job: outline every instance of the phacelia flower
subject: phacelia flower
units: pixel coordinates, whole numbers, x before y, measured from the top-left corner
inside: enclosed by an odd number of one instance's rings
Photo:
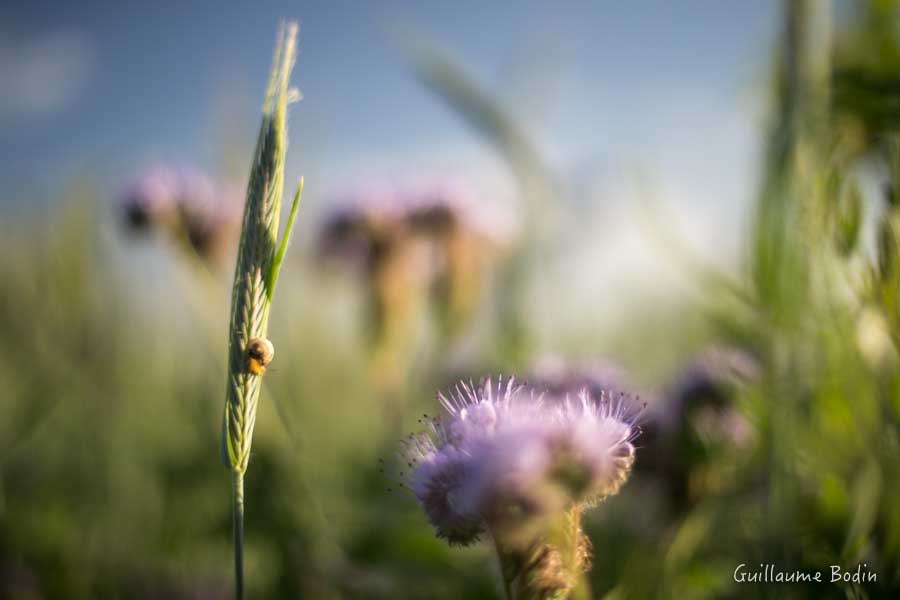
[[[496,246],[505,245],[514,234],[514,220],[507,216],[501,215],[499,209],[489,210],[490,206],[478,201],[478,197],[474,190],[461,181],[452,179],[435,179],[409,183],[399,192],[403,195],[404,217],[410,227],[419,232],[432,235],[445,235],[457,230],[465,230],[474,237]]]
[[[755,357],[743,350],[733,348],[713,347],[706,350],[684,367],[662,393],[661,397],[648,416],[652,429],[669,434],[682,430],[693,416],[710,410],[722,414],[729,423],[736,418],[728,415],[735,410],[732,397],[736,384],[754,381],[759,377],[759,363]]]
[[[161,230],[174,240],[186,242],[200,255],[207,258],[220,258],[224,251],[237,236],[242,215],[242,194],[236,187],[225,185],[217,185],[203,173],[190,169],[180,169],[158,166],[145,172],[128,185],[122,195],[122,203],[125,225],[134,232]]]
[[[685,407],[702,401],[704,397],[719,399],[723,396],[723,389],[738,381],[752,381],[758,377],[759,367],[757,359],[745,351],[733,348],[711,347],[686,366],[671,387],[668,393],[669,398]]]
[[[544,396],[529,387],[502,379],[476,387],[461,382],[451,394],[438,397],[447,414],[430,422],[430,430],[408,438],[403,453],[411,470],[405,481],[423,507],[438,536],[459,544],[473,543],[482,531],[515,528],[575,506],[590,506],[617,492],[626,479],[634,460],[633,441],[638,432],[622,394],[614,398],[605,393],[596,400],[585,391],[575,399]]]
[[[178,189],[178,178],[175,172],[165,167],[155,167],[142,174],[129,184],[122,194],[122,207],[126,226],[136,232],[143,231],[159,225],[173,218],[176,213],[175,197]]]
[[[665,492],[659,496],[667,498],[674,512],[687,510],[708,490],[705,486],[728,479],[705,475],[719,469],[733,452],[746,453],[746,449],[754,443],[756,436],[754,427],[740,409],[736,401],[741,384],[751,383],[759,378],[760,365],[757,358],[740,348],[712,346],[689,360],[661,390],[647,412],[644,431],[646,451],[642,455],[639,473]]]
[[[376,259],[380,248],[399,238],[418,237],[439,245],[446,243],[448,236],[454,238],[462,232],[471,243],[496,247],[505,246],[513,236],[514,220],[488,210],[483,203],[476,202],[475,195],[468,187],[457,181],[448,179],[395,182],[375,180],[336,195],[329,211],[320,222],[317,246],[321,255],[367,264]]]
[[[552,396],[561,397],[568,395],[577,395],[586,390],[590,396],[599,397],[605,394],[624,392],[628,387],[627,376],[623,368],[612,362],[600,359],[585,361],[569,361],[559,356],[545,356],[536,361],[531,370],[530,383]]]
[[[477,539],[484,531],[484,524],[478,516],[460,508],[458,494],[466,482],[471,465],[467,454],[450,446],[439,451],[435,447],[418,457],[414,472],[410,475],[410,486],[416,497],[421,503],[439,538],[445,539],[451,544],[466,544]]]
[[[319,226],[317,245],[319,255],[327,259],[332,259],[370,270],[377,267],[383,258],[403,244],[406,237],[404,198],[393,184],[380,181],[372,181],[356,189],[338,194]]]

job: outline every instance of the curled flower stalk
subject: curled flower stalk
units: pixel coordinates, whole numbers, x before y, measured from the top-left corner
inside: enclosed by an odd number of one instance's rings
[[[626,481],[634,460],[633,441],[638,432],[625,395],[602,393],[597,399],[584,392],[576,398],[548,396],[508,379],[475,387],[461,382],[452,394],[439,396],[446,414],[429,421],[427,429],[404,440],[402,456],[409,469],[402,481],[419,501],[438,536],[453,545],[468,545],[488,533],[496,547],[508,599],[568,599],[587,590],[583,575],[590,564],[590,543],[579,525],[582,513],[617,492]]]
[[[243,217],[232,296],[232,306],[229,335],[228,370],[221,448],[222,462],[232,471],[233,491],[233,521],[235,553],[235,594],[238,599],[243,597],[243,557],[244,475],[247,470],[262,378],[268,364],[274,356],[274,347],[267,337],[269,311],[275,286],[302,191],[302,180],[293,201],[288,222],[278,244],[277,240],[283,183],[284,158],[286,147],[286,110],[289,94],[288,83],[294,60],[297,31],[297,24],[291,23],[282,27],[276,48],[274,61],[263,108],[262,122],[250,174]]]

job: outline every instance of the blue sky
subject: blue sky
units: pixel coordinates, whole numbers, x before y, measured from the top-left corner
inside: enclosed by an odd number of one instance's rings
[[[550,159],[564,170],[592,170],[617,157],[643,153],[652,164],[661,145],[686,129],[703,127],[703,110],[748,112],[747,92],[765,76],[770,42],[778,28],[776,3],[668,2],[465,2],[79,2],[7,3],[0,27],[0,63],[15,83],[29,76],[29,97],[0,106],[0,174],[7,189],[51,194],[68,177],[86,173],[110,183],[149,162],[165,160],[212,166],[219,162],[220,141],[234,139],[251,143],[278,18],[295,18],[301,22],[301,51],[295,79],[305,98],[293,111],[291,169],[336,178],[382,170],[398,171],[411,159],[416,166],[431,157],[439,165],[470,170],[464,155],[486,163],[492,160],[477,137],[411,76],[404,56],[388,32],[404,28],[429,36],[473,71],[485,86],[501,95],[530,128]]]

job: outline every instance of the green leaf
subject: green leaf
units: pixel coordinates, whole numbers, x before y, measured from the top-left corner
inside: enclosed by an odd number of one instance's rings
[[[299,181],[297,190],[294,197],[286,226],[270,266],[266,279],[267,295],[270,302],[272,298],[279,273],[289,241],[302,193],[304,181],[302,176]]]

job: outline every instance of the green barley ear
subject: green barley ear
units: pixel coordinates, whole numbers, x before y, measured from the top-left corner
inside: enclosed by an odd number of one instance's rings
[[[288,79],[293,65],[297,25],[292,23],[282,27],[264,105],[262,122],[250,175],[234,279],[229,337],[229,365],[222,445],[222,461],[233,470],[242,473],[247,467],[261,379],[248,368],[247,346],[252,339],[265,340],[268,318],[274,283],[283,253],[276,258],[276,245],[280,215],[286,142],[286,107],[288,95]],[[290,231],[284,233],[285,242]]]
[[[267,363],[272,359],[274,348],[266,338],[269,312],[274,287],[298,204],[302,185],[295,196],[289,221],[276,251],[282,193],[284,161],[286,145],[286,108],[291,94],[288,83],[294,61],[297,32],[296,22],[281,25],[272,68],[263,107],[262,122],[251,168],[244,211],[233,287],[228,356],[228,373],[221,446],[222,461],[233,473],[233,492],[236,598],[243,597],[242,547],[243,543],[243,477],[248,465],[262,377]]]

